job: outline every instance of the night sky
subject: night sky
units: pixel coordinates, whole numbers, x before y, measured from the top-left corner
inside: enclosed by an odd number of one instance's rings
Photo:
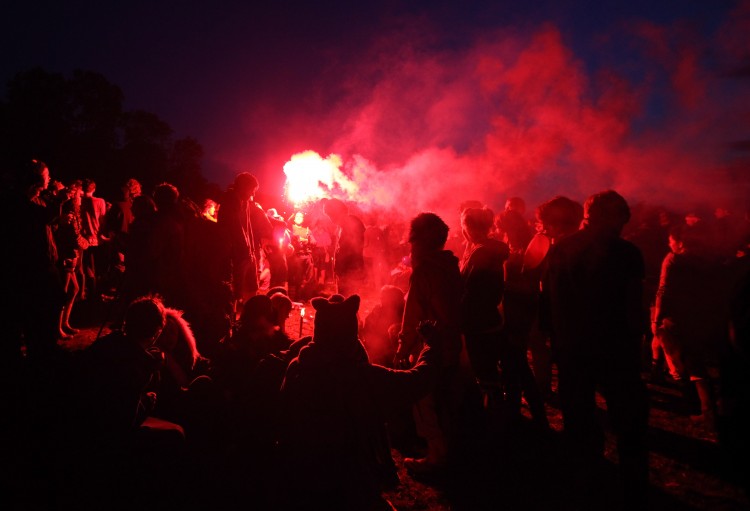
[[[97,71],[123,90],[126,108],[153,111],[172,126],[177,137],[194,136],[205,149],[204,174],[224,187],[238,170],[255,172],[267,193],[282,193],[284,164],[293,154],[312,149],[321,155],[340,154],[349,174],[366,183],[356,199],[400,204],[406,196],[414,207],[427,209],[449,198],[477,198],[493,205],[508,195],[521,194],[533,203],[562,192],[577,199],[612,186],[632,200],[662,201],[681,208],[702,201],[735,203],[747,200],[750,127],[750,2],[715,1],[450,1],[268,2],[147,2],[136,0],[125,2],[13,2],[5,4],[0,21],[0,78],[5,82],[18,72],[37,66],[69,76],[75,68]]]

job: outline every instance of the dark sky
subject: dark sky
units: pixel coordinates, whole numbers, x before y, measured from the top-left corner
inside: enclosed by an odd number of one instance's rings
[[[193,136],[204,145],[206,177],[225,186],[239,169],[256,173],[267,190],[280,190],[284,180],[282,166],[293,154],[310,149],[324,156],[335,151],[347,162],[362,158],[367,172],[387,173],[400,182],[426,178],[423,168],[441,154],[437,168],[475,175],[456,184],[466,195],[478,193],[472,181],[494,182],[500,188],[495,194],[525,193],[533,199],[555,192],[587,194],[586,186],[618,186],[641,200],[678,178],[667,174],[661,186],[635,184],[653,177],[653,170],[672,166],[684,147],[694,147],[701,128],[712,131],[711,148],[696,149],[688,176],[737,164],[717,146],[750,138],[748,114],[737,114],[748,94],[748,80],[717,78],[748,61],[748,2],[668,0],[594,1],[331,1],[270,1],[263,5],[247,1],[178,2],[132,0],[128,2],[14,2],[5,5],[0,22],[0,78],[5,82],[17,72],[36,66],[68,75],[76,68],[99,72],[123,90],[127,108],[153,111],[170,124],[178,137]],[[665,142],[653,142],[655,130],[668,130]],[[695,200],[697,192],[685,190],[683,201]]]

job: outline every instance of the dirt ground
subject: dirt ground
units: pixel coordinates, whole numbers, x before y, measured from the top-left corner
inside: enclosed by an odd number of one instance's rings
[[[384,495],[399,511],[416,510],[546,509],[563,510],[594,509],[617,509],[617,477],[616,452],[611,431],[607,429],[606,462],[594,473],[582,472],[569,463],[560,439],[562,424],[560,410],[552,403],[546,405],[552,431],[546,434],[536,431],[529,420],[511,424],[503,417],[502,406],[482,408],[479,396],[469,390],[459,432],[461,457],[450,472],[429,479],[415,479],[403,468],[403,457],[412,453],[392,449],[401,484]],[[678,510],[734,511],[750,509],[750,501],[737,482],[737,468],[725,463],[715,434],[707,431],[702,424],[675,412],[678,394],[675,385],[648,383],[651,402],[649,425],[651,509]],[[85,349],[97,336],[108,333],[113,309],[111,304],[97,302],[75,306],[74,319],[81,332],[63,343],[68,350]],[[313,309],[306,303],[303,325],[299,311],[295,309],[287,324],[287,331],[294,338],[312,333]],[[359,314],[364,318],[374,304],[372,297],[364,297]],[[606,427],[605,404],[601,399],[599,404]],[[593,495],[585,492],[593,486],[596,490]]]

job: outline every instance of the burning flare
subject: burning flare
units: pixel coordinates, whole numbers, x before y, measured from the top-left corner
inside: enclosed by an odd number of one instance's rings
[[[297,208],[320,199],[330,197],[334,195],[354,196],[358,190],[358,186],[341,171],[342,161],[340,156],[333,154],[323,159],[316,151],[309,150],[293,155],[283,168],[286,178],[285,188],[287,199]]]

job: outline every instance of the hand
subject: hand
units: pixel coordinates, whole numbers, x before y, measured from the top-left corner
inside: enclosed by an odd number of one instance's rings
[[[404,357],[398,353],[394,359],[393,365],[397,369],[409,369],[412,365],[410,361],[408,356]]]

